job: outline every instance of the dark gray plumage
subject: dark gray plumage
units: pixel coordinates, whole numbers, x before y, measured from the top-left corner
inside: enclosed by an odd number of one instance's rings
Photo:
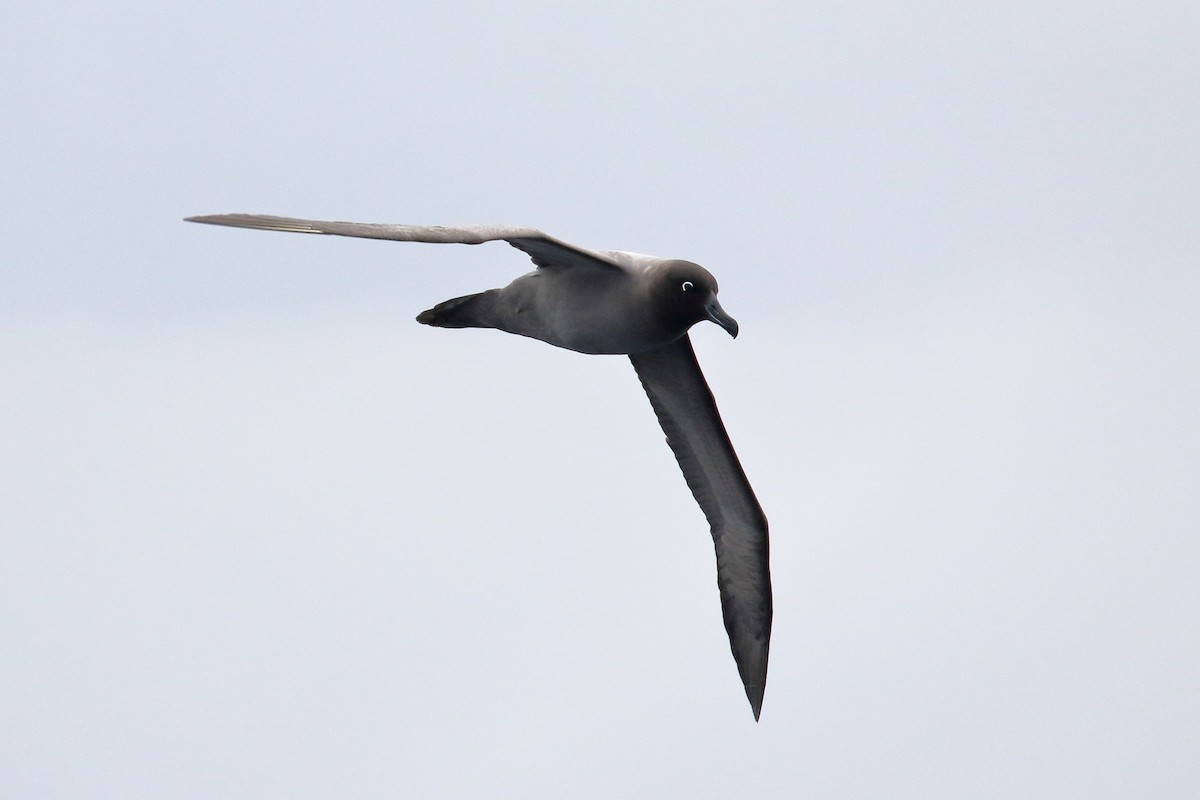
[[[618,251],[593,251],[563,242],[532,228],[501,226],[424,226],[315,221],[271,216],[236,214],[192,217],[188,221],[247,228],[419,242],[477,244],[501,239],[528,254],[538,268],[504,287],[446,301],[418,315],[417,321],[434,326],[494,328],[588,354],[628,354],[693,494],[709,522],[715,546],[723,617],[737,666],[756,720],[760,714],[766,679],[772,611],[767,520],[740,465],[693,352],[687,330],[698,321],[711,320],[736,337],[739,326],[717,303],[717,282],[707,270],[694,263]]]

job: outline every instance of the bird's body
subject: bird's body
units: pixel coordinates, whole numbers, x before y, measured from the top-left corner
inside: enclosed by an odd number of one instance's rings
[[[445,301],[417,316],[419,322],[440,327],[494,328],[587,354],[628,354],[696,500],[709,520],[716,552],[723,615],[732,651],[756,720],[760,712],[765,686],[772,616],[767,521],[742,470],[695,357],[686,331],[694,324],[707,318],[736,336],[739,328],[716,301],[717,283],[709,272],[693,262],[615,251],[592,251],[562,242],[534,229],[503,226],[420,226],[327,222],[268,216],[235,214],[188,218],[196,222],[260,229],[422,242],[476,244],[500,239],[527,253],[539,268],[503,287]]]
[[[695,264],[627,253],[605,253],[614,259],[611,266],[541,267],[514,280],[505,287],[447,301],[418,316],[420,322],[441,327],[484,327],[538,339],[556,346],[588,354],[631,354],[660,346],[683,335],[692,322],[684,316],[665,326],[654,297],[660,275],[673,271],[681,273],[677,283],[681,285],[689,272],[714,284],[710,276]]]

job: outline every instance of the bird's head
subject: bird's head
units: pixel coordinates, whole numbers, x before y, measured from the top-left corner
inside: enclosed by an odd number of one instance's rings
[[[654,283],[657,305],[660,311],[685,331],[695,323],[706,320],[712,321],[724,329],[735,339],[738,334],[738,323],[724,311],[717,299],[718,288],[716,280],[703,266],[684,260],[671,260],[655,267]]]

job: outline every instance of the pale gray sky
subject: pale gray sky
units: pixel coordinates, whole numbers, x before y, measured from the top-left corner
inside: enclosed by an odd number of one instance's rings
[[[1200,779],[1200,420],[1200,238],[1200,13],[1193,2],[850,5],[606,3],[51,5],[14,8],[0,33],[2,258],[0,274],[0,796],[17,798],[410,797],[1190,797]],[[182,216],[225,211],[412,223],[497,222],[533,225],[585,246],[691,258],[714,271],[741,337],[702,325],[693,338],[735,444],[771,521],[777,618],[762,723],[752,723],[721,625],[710,538],[626,359],[582,356],[495,332],[430,330],[412,318],[437,301],[505,283],[530,265],[507,246],[439,247],[215,229],[181,223]]]

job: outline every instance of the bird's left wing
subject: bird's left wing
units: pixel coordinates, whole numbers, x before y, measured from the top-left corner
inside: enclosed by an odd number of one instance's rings
[[[710,523],[717,559],[717,576],[724,620],[737,666],[756,720],[760,714],[765,687],[772,614],[767,521],[730,442],[710,390],[697,363],[689,338],[686,334],[672,343],[629,356],[694,496]]]
[[[603,254],[567,243],[533,228],[514,226],[487,225],[431,226],[311,220],[267,215],[239,214],[224,214],[188,217],[185,221],[253,229],[429,243],[479,244],[490,241],[505,241],[528,254],[538,267],[567,267],[582,266],[615,269],[617,265]]]

